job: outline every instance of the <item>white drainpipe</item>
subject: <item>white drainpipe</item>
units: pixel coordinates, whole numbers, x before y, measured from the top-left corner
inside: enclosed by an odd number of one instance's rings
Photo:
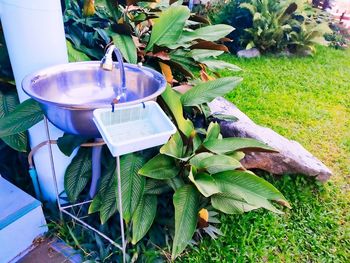
[[[16,83],[19,98],[21,102],[29,98],[21,88],[22,79],[28,74],[40,69],[57,64],[67,63],[68,59],[65,38],[60,0],[0,0],[0,8],[1,20],[11,63]],[[43,197],[45,200],[52,201],[56,200],[55,190],[50,168],[49,154],[47,145],[41,148],[34,156],[34,160]],[[64,172],[72,157],[69,158],[63,155],[56,146],[53,146],[54,159],[59,190],[61,192],[63,189]],[[32,148],[47,139],[43,122],[40,122],[29,130],[30,147]],[[61,136],[63,132],[50,124],[50,129],[51,139],[55,139]]]

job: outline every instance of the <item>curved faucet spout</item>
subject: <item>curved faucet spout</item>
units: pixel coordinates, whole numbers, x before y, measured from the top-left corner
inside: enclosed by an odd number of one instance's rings
[[[120,72],[120,82],[121,80],[120,87],[115,91],[116,93],[116,97],[117,101],[121,101],[119,100],[123,98],[125,99],[126,95],[126,81],[124,65],[123,61],[123,57],[120,51],[115,45],[111,45],[107,50],[101,62],[101,67],[105,70],[109,70],[109,71],[113,70],[113,60],[112,58],[113,52],[115,53],[117,58],[119,70]]]

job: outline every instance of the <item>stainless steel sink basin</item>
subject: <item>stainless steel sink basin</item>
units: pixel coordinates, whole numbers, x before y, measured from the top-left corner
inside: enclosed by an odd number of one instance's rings
[[[22,85],[23,90],[31,97],[39,102],[46,116],[53,124],[67,133],[76,134],[93,137],[101,137],[92,119],[92,113],[94,109],[110,107],[112,109],[111,102],[116,96],[115,91],[120,84],[120,76],[116,62],[113,71],[106,71],[100,68],[100,61],[92,61],[90,62],[81,62],[65,64],[52,67],[39,71],[29,75],[23,80]],[[165,90],[166,82],[163,76],[154,70],[141,66],[129,64],[124,64],[127,90],[126,96],[126,100],[115,105],[117,107],[153,100]]]

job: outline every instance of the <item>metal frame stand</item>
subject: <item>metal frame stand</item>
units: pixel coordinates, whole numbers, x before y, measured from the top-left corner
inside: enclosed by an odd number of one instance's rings
[[[117,191],[118,193],[118,202],[120,221],[121,237],[122,241],[122,245],[118,244],[106,235],[101,232],[92,226],[82,220],[82,217],[75,216],[67,210],[77,207],[81,208],[84,205],[92,202],[92,200],[88,200],[83,202],[77,203],[70,205],[63,205],[60,203],[60,199],[54,163],[51,143],[48,143],[49,150],[49,154],[51,169],[52,176],[54,181],[54,185],[55,189],[56,199],[60,214],[60,219],[63,220],[63,213],[70,217],[74,220],[78,222],[84,227],[94,232],[103,238],[122,251],[123,257],[123,262],[126,263],[126,245],[124,229],[123,213],[122,204],[121,180],[120,167],[120,158],[118,155],[116,158],[116,168],[118,187]],[[48,121],[46,117],[44,117],[45,128],[48,142],[50,142],[50,134],[48,126]],[[94,147],[92,145],[88,147]]]

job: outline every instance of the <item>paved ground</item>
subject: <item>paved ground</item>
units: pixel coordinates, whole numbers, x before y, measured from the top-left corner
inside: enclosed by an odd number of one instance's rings
[[[57,252],[50,247],[50,242],[53,242],[50,240],[45,240],[42,242],[33,250],[17,262],[18,263],[69,263],[70,261],[63,256],[63,255]]]

